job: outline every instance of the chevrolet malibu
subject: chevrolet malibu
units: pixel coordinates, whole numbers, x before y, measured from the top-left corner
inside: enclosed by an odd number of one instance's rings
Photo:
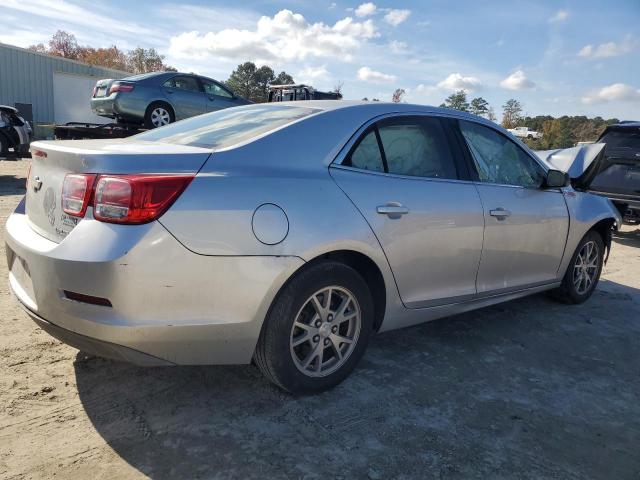
[[[28,314],[48,333],[85,352],[144,365],[237,364],[255,362],[267,378],[289,392],[316,392],[335,386],[356,367],[373,332],[395,329],[548,290],[562,302],[582,303],[594,292],[619,214],[608,199],[587,193],[565,173],[550,168],[509,133],[492,123],[458,111],[413,105],[316,101],[241,106],[200,116],[121,140],[34,142],[26,197],[6,222],[6,237],[10,287]]]

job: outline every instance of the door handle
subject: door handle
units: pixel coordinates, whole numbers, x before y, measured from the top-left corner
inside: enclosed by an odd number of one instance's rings
[[[499,220],[503,220],[511,215],[511,212],[501,207],[489,211],[490,215],[491,216],[495,217]]]
[[[377,207],[377,213],[387,215],[392,218],[397,218],[402,215],[409,213],[409,209],[399,203],[395,202],[391,202],[387,204]]]

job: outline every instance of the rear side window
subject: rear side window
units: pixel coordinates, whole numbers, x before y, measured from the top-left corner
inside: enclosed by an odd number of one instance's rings
[[[259,104],[243,107],[229,108],[191,118],[156,129],[151,130],[129,138],[136,140],[153,141],[206,148],[226,148],[247,141],[285,125],[321,111],[314,108],[265,104]]]
[[[384,120],[377,124],[366,133],[342,164],[365,170],[370,170],[400,175],[430,178],[458,179],[457,170],[442,123],[439,119],[427,117],[402,117]]]
[[[451,179],[457,178],[455,163],[448,145],[446,136],[439,118],[425,118],[418,119],[386,121],[379,126],[379,132],[388,167],[388,172],[401,175]]]
[[[376,136],[376,132],[373,128],[365,135],[352,152],[349,159],[348,164],[353,167],[365,170],[384,172],[384,167],[382,157]]]
[[[200,92],[200,87],[198,82],[196,78],[192,77],[184,76],[176,76],[165,82],[164,85],[165,87],[174,88],[190,91]]]
[[[539,165],[516,144],[505,136],[488,127],[471,122],[459,121],[460,129],[471,153],[480,181],[488,183],[539,188],[543,181],[545,173]]]

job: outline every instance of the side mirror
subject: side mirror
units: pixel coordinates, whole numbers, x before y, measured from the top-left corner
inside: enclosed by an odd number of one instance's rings
[[[567,173],[557,170],[550,169],[552,170],[548,170],[544,185],[545,188],[559,188],[567,186],[569,183],[569,176]]]

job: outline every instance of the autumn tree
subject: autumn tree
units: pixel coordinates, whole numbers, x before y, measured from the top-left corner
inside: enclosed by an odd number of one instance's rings
[[[449,108],[467,112],[469,109],[469,104],[467,101],[467,95],[465,90],[460,90],[447,97],[441,107]]]
[[[76,38],[74,35],[62,30],[58,30],[54,34],[49,42],[49,54],[70,59],[78,59],[79,47]]]
[[[74,35],[59,29],[52,37],[47,46],[41,43],[29,47],[30,51],[81,61],[93,65],[138,73],[143,73],[155,71],[177,71],[164,63],[164,56],[159,54],[154,48],[146,49],[139,47],[126,53],[114,45],[107,48],[96,48],[89,46],[80,46]]]
[[[397,88],[394,92],[392,96],[392,102],[395,103],[400,103],[405,93],[405,89],[399,88]]]
[[[511,128],[515,128],[520,122],[522,118],[522,104],[515,99],[509,99],[503,106],[503,113],[502,126],[507,129]]]

